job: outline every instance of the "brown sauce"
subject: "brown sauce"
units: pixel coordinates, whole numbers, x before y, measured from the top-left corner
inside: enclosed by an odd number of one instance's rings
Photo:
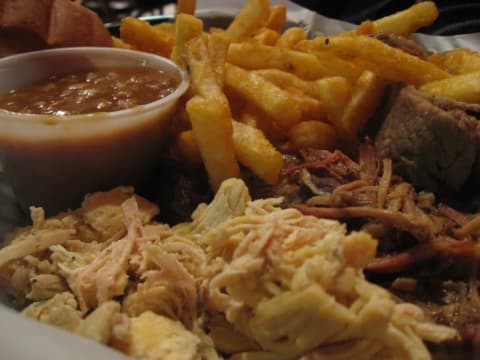
[[[17,113],[63,115],[87,114],[98,112],[108,112],[122,110],[149,103],[162,98],[173,92],[178,85],[178,81],[168,74],[162,71],[146,67],[141,68],[135,67],[96,69],[89,71],[78,72],[57,76],[50,76],[45,80],[20,89],[12,89],[6,94],[0,96],[0,108]]]

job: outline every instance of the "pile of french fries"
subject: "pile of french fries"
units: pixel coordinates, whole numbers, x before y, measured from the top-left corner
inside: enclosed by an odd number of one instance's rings
[[[328,149],[341,148],[347,151],[358,143],[359,134],[380,105],[387,85],[393,81],[412,85],[430,94],[448,96],[461,101],[480,102],[480,54],[467,49],[458,49],[445,53],[435,53],[425,60],[391,46],[369,35],[376,33],[390,33],[407,36],[421,28],[430,25],[439,15],[434,2],[421,2],[405,10],[377,20],[364,22],[354,30],[334,35],[311,38],[301,26],[284,29],[287,16],[285,4],[271,6],[269,0],[247,0],[244,6],[226,29],[204,29],[202,20],[194,16],[196,0],[179,0],[174,22],[152,26],[144,21],[130,17],[123,20],[120,30],[120,39],[113,39],[116,46],[153,52],[170,58],[188,70],[191,78],[191,88],[184,100],[175,122],[173,153],[184,162],[194,165],[203,164],[207,171],[212,189],[216,190],[224,179],[240,176],[240,164],[248,168],[266,183],[273,184],[277,181],[283,165],[282,152],[310,147]]]

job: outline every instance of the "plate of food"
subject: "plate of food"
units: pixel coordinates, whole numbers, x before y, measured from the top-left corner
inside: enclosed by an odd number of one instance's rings
[[[176,17],[140,19],[127,17],[118,24],[91,28],[99,43],[75,43],[69,34],[42,33],[41,20],[34,30],[37,47],[53,49],[24,52],[0,59],[1,78],[0,158],[2,162],[0,228],[4,245],[0,250],[0,280],[3,302],[23,315],[0,308],[11,327],[49,346],[42,355],[28,353],[9,333],[0,333],[0,342],[12,359],[59,359],[72,348],[79,357],[158,359],[389,359],[476,358],[479,320],[477,273],[478,202],[480,82],[480,54],[473,48],[454,47],[448,39],[413,35],[436,20],[439,12],[433,2],[422,2],[397,13],[355,26],[324,18],[290,3],[247,0],[235,10],[209,4],[197,10],[194,1],[179,1]],[[451,49],[442,51],[431,44],[445,44]],[[79,19],[83,11],[69,1]],[[61,14],[60,0],[52,13]]]

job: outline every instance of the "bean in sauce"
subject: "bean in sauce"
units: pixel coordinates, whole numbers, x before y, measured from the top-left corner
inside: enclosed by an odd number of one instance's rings
[[[123,67],[119,68],[96,69],[88,71],[71,73],[58,76],[50,76],[45,80],[21,89],[12,89],[6,94],[0,96],[0,108],[14,112],[34,114],[69,115],[116,111],[131,108],[137,105],[146,104],[169,95],[177,88],[178,81],[168,74],[162,71],[146,67]]]

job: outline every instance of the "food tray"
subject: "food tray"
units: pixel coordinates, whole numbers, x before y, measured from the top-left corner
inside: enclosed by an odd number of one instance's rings
[[[0,305],[0,315],[3,321],[0,342],[2,349],[2,359],[15,360],[39,360],[43,359],[58,360],[66,358],[73,359],[82,359],[90,357],[108,360],[127,359],[124,355],[89,341],[34,321],[20,317],[4,307]],[[332,34],[352,28],[353,25],[340,21],[330,19],[287,1],[289,20],[290,24],[299,24],[304,25],[310,34]],[[15,202],[15,198],[11,189],[7,183],[1,168],[0,169],[0,239],[3,239],[5,234],[18,226],[28,223],[28,216],[20,211]],[[214,25],[219,27],[224,26],[243,5],[243,0],[230,0],[228,8],[222,8],[226,3],[216,0],[199,1],[199,9],[198,13],[205,21],[206,26]],[[468,47],[473,49],[480,50],[479,34],[474,34],[450,36],[434,36],[418,34],[416,38],[429,49],[437,51],[442,51],[457,47]],[[154,16],[144,18],[153,23],[158,23],[172,20],[171,16]],[[118,35],[119,23],[110,23],[106,25],[114,35]],[[0,303],[10,306],[4,294],[0,291]],[[21,339],[28,339],[30,343],[26,347]],[[273,4],[281,1],[272,1]],[[21,338],[17,335],[21,333]]]

